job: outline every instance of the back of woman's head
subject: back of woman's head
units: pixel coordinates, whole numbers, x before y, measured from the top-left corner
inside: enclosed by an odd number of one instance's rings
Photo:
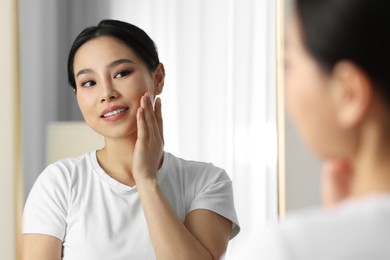
[[[353,62],[367,73],[379,94],[383,96],[386,102],[390,105],[390,75],[388,65],[390,61],[390,23],[387,16],[390,9],[390,1],[386,0],[296,0],[296,9],[301,26],[301,30],[304,44],[309,52],[319,63],[324,69],[330,72],[337,63],[342,60],[347,60]]]
[[[92,26],[85,29],[77,36],[72,45],[68,58],[68,83],[76,90],[76,84],[75,82],[73,65],[75,56],[78,49],[85,43],[100,36],[112,36],[126,44],[130,48],[145,62],[150,71],[154,72],[160,62],[155,44],[151,38],[140,28],[131,24],[125,22],[114,20],[103,20],[96,26]]]

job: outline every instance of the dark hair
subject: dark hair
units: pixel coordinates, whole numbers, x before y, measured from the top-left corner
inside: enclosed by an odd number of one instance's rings
[[[100,36],[111,36],[120,40],[133,50],[147,65],[150,71],[155,71],[155,70],[160,62],[159,59],[156,46],[152,39],[141,29],[134,25],[125,22],[114,20],[103,20],[96,26],[92,26],[85,29],[76,37],[69,52],[67,68],[68,68],[68,82],[72,88],[76,89],[74,70],[73,66],[75,54],[80,47],[85,43]]]
[[[390,10],[390,1],[386,0],[296,0],[296,9],[301,25],[303,41],[310,54],[315,58],[324,69],[330,72],[337,63],[342,60],[347,60],[352,62],[365,71],[368,75],[380,94],[390,103],[390,75],[389,71],[390,53],[390,38],[388,34],[390,31],[390,25],[388,13]]]

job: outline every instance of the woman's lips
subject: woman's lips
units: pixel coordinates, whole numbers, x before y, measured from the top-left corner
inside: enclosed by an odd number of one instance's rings
[[[105,118],[113,116],[122,112],[126,110],[127,109],[118,109],[107,113],[102,116],[103,117]]]
[[[119,119],[125,115],[128,109],[128,107],[121,107],[115,106],[117,107],[113,107],[105,109],[100,117],[102,118],[106,121],[114,121]]]

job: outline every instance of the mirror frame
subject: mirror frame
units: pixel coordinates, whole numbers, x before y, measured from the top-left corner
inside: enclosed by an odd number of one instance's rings
[[[6,97],[0,105],[1,110],[7,112],[7,116],[3,117],[1,129],[0,164],[0,206],[2,213],[0,219],[0,257],[6,259],[21,259],[21,219],[23,203],[22,174],[22,143],[21,120],[21,97],[19,73],[20,69],[19,58],[19,1],[15,0],[4,0],[1,2],[0,15],[0,20],[2,36],[2,41],[0,51],[0,78],[2,85],[0,90],[1,96]]]
[[[285,74],[284,59],[285,37],[285,0],[277,0],[276,5],[276,67],[276,75],[277,89],[276,93],[277,99],[277,132],[278,154],[277,173],[278,171],[278,210],[279,218],[283,220],[286,214],[286,166],[285,135]]]

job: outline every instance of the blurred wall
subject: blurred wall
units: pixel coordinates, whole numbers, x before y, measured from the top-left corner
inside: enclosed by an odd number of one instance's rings
[[[320,189],[320,181],[321,165],[317,158],[315,158],[302,141],[293,124],[290,117],[287,116],[286,121],[286,201],[286,213],[307,207],[318,206],[321,204]]]
[[[68,51],[75,36],[84,27],[95,24],[103,17],[107,17],[110,11],[109,6],[109,1],[97,0],[86,0],[82,1],[72,0],[63,1],[59,0],[20,0],[19,8],[21,51],[21,80],[22,102],[24,171],[25,179],[24,184],[25,196],[27,196],[36,178],[44,168],[46,164],[46,131],[50,121],[63,121],[82,120],[74,94],[67,82],[66,64]]]

